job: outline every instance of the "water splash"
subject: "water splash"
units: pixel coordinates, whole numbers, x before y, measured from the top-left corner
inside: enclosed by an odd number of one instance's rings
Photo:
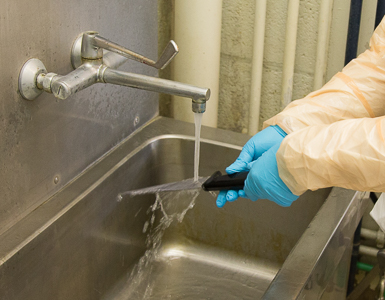
[[[123,198],[123,195],[122,194],[118,194],[117,197],[117,202],[121,202]]]
[[[176,182],[168,183],[144,188],[135,190],[132,190],[120,193],[117,197],[117,201],[120,202],[126,195],[131,197],[140,195],[149,194],[154,194],[162,192],[171,192],[187,190],[197,190],[201,189],[201,185],[206,181],[208,177],[198,177],[197,180],[191,178]]]
[[[218,194],[218,193],[213,191],[209,191],[209,193],[212,197],[217,198]]]
[[[156,193],[156,199],[153,205],[150,206],[147,213],[151,215],[149,219],[144,225],[143,232],[147,234],[146,243],[147,249],[144,254],[140,259],[138,263],[133,269],[128,280],[130,286],[129,289],[129,294],[127,299],[148,299],[151,297],[154,284],[151,280],[151,273],[153,272],[154,262],[160,257],[159,253],[162,243],[162,239],[166,230],[168,229],[173,222],[181,223],[183,220],[187,212],[194,207],[196,199],[201,191],[197,190],[187,190],[189,191],[184,191],[161,193]],[[159,210],[162,213],[158,224],[155,222],[156,218],[156,214]]]

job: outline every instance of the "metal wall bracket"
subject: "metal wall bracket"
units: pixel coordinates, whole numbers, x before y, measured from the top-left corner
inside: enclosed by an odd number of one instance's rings
[[[20,72],[19,77],[19,82],[18,82],[20,94],[27,100],[33,100],[39,96],[44,91],[38,88],[36,84],[38,75],[44,73],[48,73],[43,63],[39,59],[33,58],[27,61],[23,66]]]

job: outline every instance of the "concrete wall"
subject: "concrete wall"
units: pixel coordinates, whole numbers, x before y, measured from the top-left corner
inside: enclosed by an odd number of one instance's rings
[[[223,3],[223,22],[220,85],[219,127],[236,131],[247,133],[251,77],[251,69],[253,44],[255,1],[225,1]],[[262,93],[262,98],[260,112],[260,124],[280,111],[282,71],[284,52],[286,20],[287,16],[287,1],[268,1],[267,6]],[[319,1],[312,0],[310,1],[301,1],[299,13],[296,65],[294,80],[293,99],[300,98],[312,91],[313,79],[312,75],[314,68],[316,50]]]
[[[239,132],[247,133],[248,127],[248,118],[251,78],[251,71],[254,31],[255,0],[223,0],[222,21],[220,84],[218,118],[218,127]],[[276,114],[280,111],[282,75],[288,0],[268,0],[267,6],[262,91],[262,98],[260,112],[260,128],[264,121]],[[294,78],[293,83],[293,100],[301,98],[313,91],[314,74],[318,34],[318,25],[321,0],[301,0],[300,2]],[[350,2],[346,0],[334,0],[331,27],[330,42],[325,47],[328,53],[328,61],[325,76],[325,82],[343,67]],[[173,28],[173,1],[158,0],[158,11],[160,22],[159,30],[160,46],[172,37]],[[161,115],[173,117],[170,108],[170,98],[162,95],[160,107]],[[167,78],[172,77],[171,70],[160,74]],[[367,43],[370,36],[366,35],[364,44]],[[370,15],[368,19],[374,19]]]

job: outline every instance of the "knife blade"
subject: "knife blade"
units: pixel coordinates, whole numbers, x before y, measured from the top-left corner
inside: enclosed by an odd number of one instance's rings
[[[201,177],[196,181],[192,178],[180,181],[169,183],[157,185],[129,191],[120,194],[120,196],[128,195],[133,196],[147,194],[152,194],[160,192],[168,192],[186,190],[196,190],[201,188],[205,191],[233,190],[243,189],[245,180],[249,172],[243,172],[232,174],[227,174],[223,175],[219,170],[210,176],[206,177]]]

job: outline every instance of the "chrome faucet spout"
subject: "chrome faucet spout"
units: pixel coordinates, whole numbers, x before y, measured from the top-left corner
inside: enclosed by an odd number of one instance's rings
[[[202,88],[191,85],[169,80],[163,79],[116,70],[109,68],[105,68],[105,71],[101,72],[102,82],[125,86],[162,93],[184,97],[192,99],[193,105],[193,111],[201,113],[205,111],[206,102],[210,96],[210,89],[206,88]]]

